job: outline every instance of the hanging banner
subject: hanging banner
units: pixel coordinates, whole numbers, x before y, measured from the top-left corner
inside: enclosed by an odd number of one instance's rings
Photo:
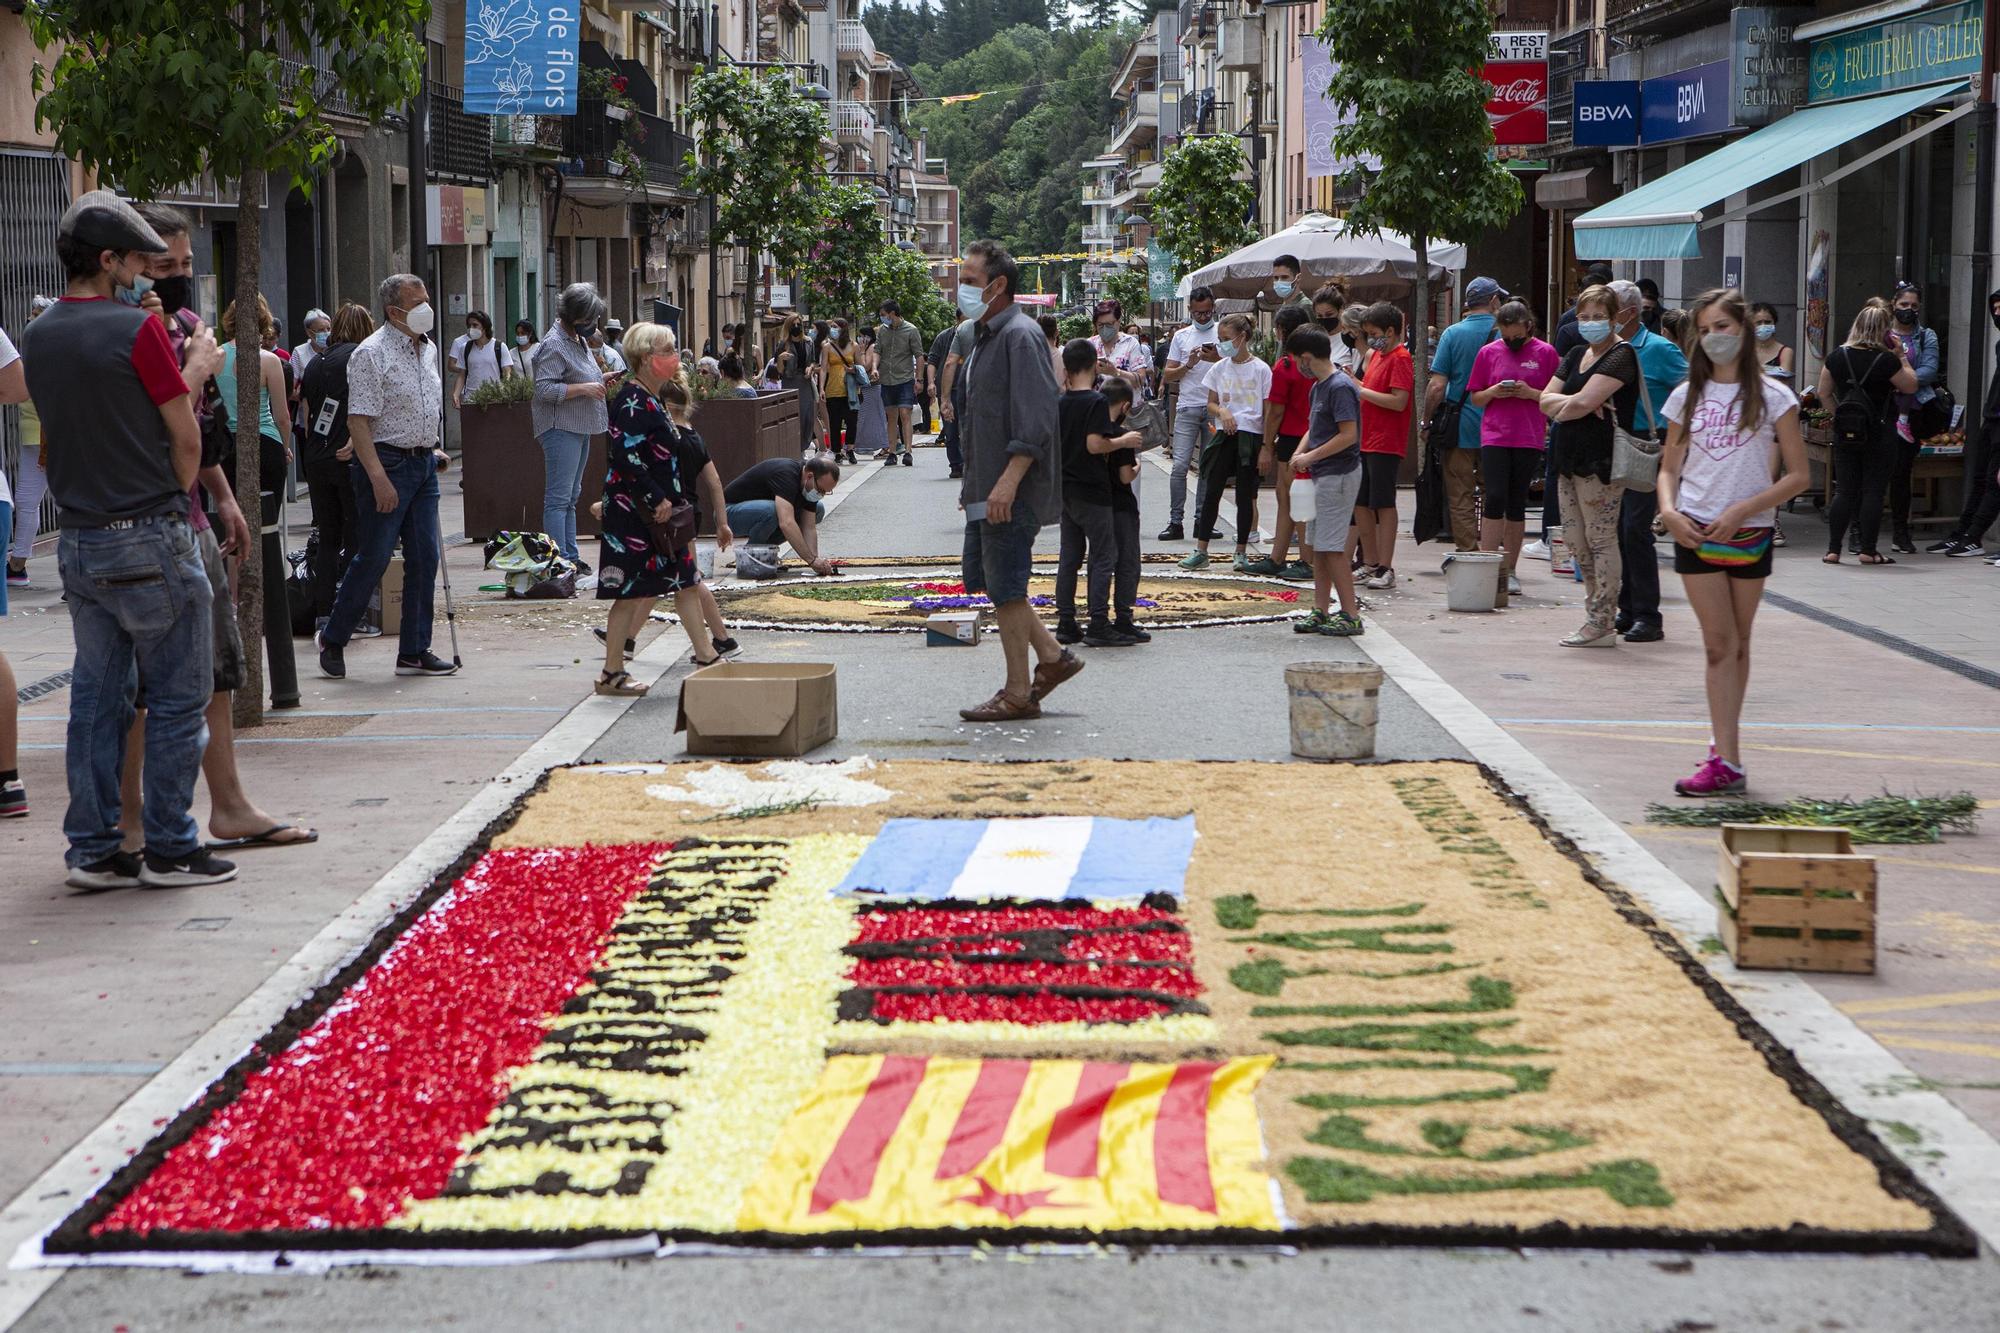
[[[545,4],[540,0],[473,0],[466,17],[463,105],[467,113],[489,115],[574,115],[576,110],[579,36],[576,0]]]
[[[1544,31],[1500,31],[1489,35],[1488,58],[1482,73],[1491,90],[1486,110],[1496,146],[1541,145],[1548,141],[1548,34]]]
[[[1370,154],[1361,158],[1336,156],[1332,146],[1333,133],[1356,119],[1352,108],[1336,104],[1326,96],[1335,68],[1325,44],[1316,38],[1300,38],[1303,116],[1308,180],[1343,175],[1357,166],[1370,171],[1380,170],[1380,159]]]
[[[1173,300],[1177,289],[1176,262],[1175,256],[1156,241],[1150,241],[1146,250],[1149,301],[1162,302]]]

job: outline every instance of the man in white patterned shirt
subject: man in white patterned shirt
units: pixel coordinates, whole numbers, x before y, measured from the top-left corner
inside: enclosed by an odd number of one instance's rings
[[[384,280],[378,292],[384,323],[355,349],[348,363],[348,431],[354,454],[350,469],[360,519],[354,558],[342,578],[328,621],[319,638],[321,672],[330,679],[345,678],[344,649],[400,541],[405,555],[397,676],[450,675],[459,668],[432,653],[433,590],[440,554],[438,471],[448,465],[448,455],[438,448],[442,391],[436,344],[428,337],[436,321],[422,278],[399,273]]]

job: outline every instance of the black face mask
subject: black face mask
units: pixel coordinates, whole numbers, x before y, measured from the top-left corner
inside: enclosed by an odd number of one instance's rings
[[[1517,353],[1521,351],[1529,339],[1525,336],[1520,337],[1507,337],[1502,340],[1509,351]]]
[[[192,304],[192,278],[186,275],[177,275],[155,281],[153,291],[160,299],[165,314],[170,317]]]
[[[1357,341],[1354,335],[1350,333],[1343,333],[1341,336],[1343,342],[1346,347],[1352,349],[1357,345]]]
[[[571,326],[572,332],[579,338],[587,341],[595,331],[595,320],[577,322]]]
[[[1906,326],[1912,326],[1916,324],[1918,319],[1918,309],[1911,307],[1895,307],[1892,312],[1897,322]]]
[[[1317,322],[1322,329],[1332,336],[1340,332],[1340,321],[1339,316],[1320,318]]]
[[[1992,318],[1996,331],[2000,331],[2000,313],[1994,313]]]

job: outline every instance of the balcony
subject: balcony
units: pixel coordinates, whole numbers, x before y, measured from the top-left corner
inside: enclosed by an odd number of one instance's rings
[[[515,115],[492,117],[492,150],[496,159],[516,161],[551,161],[563,156],[568,118],[550,116]]]
[[[1082,188],[1082,202],[1087,205],[1106,203],[1119,192],[1119,188],[1114,184],[1087,183]]]
[[[1158,65],[1160,56],[1160,40],[1156,29],[1150,28],[1128,47],[1122,57],[1110,85],[1114,92],[1130,87],[1135,79],[1151,75]]]
[[[877,119],[867,106],[860,103],[844,101],[836,104],[834,117],[836,134],[840,141],[869,146],[879,126]]]
[[[857,20],[840,20],[837,26],[836,47],[840,60],[857,64],[865,70],[872,70],[876,64],[877,54],[875,43],[865,24]]]
[[[693,140],[662,119],[640,112],[627,112],[622,120],[610,114],[604,101],[580,98],[575,118],[554,118],[563,129],[562,153],[567,195],[584,203],[615,203],[635,193],[665,197],[680,187],[686,154],[693,150]]]
[[[427,145],[427,172],[430,178],[479,186],[489,182],[493,177],[492,118],[464,113],[462,92],[457,88],[432,82],[429,88]]]
[[[1158,92],[1149,89],[1133,94],[1122,109],[1114,125],[1109,147],[1112,152],[1122,152],[1135,143],[1150,143],[1157,133],[1158,117]]]
[[[1114,243],[1118,238],[1119,229],[1116,224],[1085,224],[1082,229],[1082,240],[1087,245]]]

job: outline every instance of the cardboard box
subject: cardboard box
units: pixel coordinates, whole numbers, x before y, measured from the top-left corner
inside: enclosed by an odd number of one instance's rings
[[[401,605],[404,581],[404,562],[400,554],[392,558],[368,604],[363,620],[379,628],[384,637],[394,637],[399,634]]]
[[[977,646],[981,635],[981,620],[978,611],[964,612],[942,612],[931,614],[926,620],[926,646]]]
[[[686,753],[699,755],[790,756],[805,754],[837,736],[836,668],[833,664],[724,662],[692,673],[682,684],[676,730],[686,732]]]

